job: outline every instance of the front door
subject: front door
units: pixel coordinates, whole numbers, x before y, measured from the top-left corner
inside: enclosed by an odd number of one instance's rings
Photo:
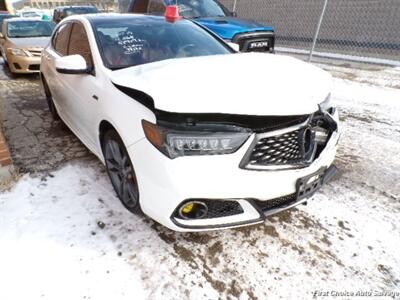
[[[89,69],[93,70],[91,74],[61,74],[65,89],[70,94],[66,96],[66,108],[71,119],[73,129],[91,150],[95,150],[97,138],[92,132],[96,132],[95,128],[95,119],[98,109],[98,104],[96,96],[101,88],[96,80],[95,71],[91,50],[86,31],[82,23],[77,22],[73,22],[68,49],[68,55],[80,55],[84,58]]]

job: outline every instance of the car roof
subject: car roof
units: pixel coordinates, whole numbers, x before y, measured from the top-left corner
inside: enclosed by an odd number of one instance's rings
[[[71,5],[69,6],[60,6],[53,8],[56,10],[57,10],[60,9],[58,10],[69,8],[90,8],[95,7],[96,9],[96,6],[92,5]]]
[[[130,14],[122,13],[124,14],[118,13],[99,13],[95,14],[75,15],[68,18],[87,19],[90,21],[95,23],[96,21],[107,20],[113,21],[138,19],[138,18],[142,19],[157,20],[165,20],[164,16],[149,15],[143,14],[134,14],[128,13]],[[183,21],[191,21],[184,18],[180,20]]]
[[[126,21],[137,19],[148,19],[150,23],[150,21],[159,21],[159,22],[163,21],[167,22],[164,16],[149,15],[145,14],[119,13],[94,13],[92,14],[72,15],[65,18],[57,25],[60,25],[65,22],[72,21],[79,21],[83,22],[88,21],[93,25],[97,25],[99,23],[106,20],[111,22]],[[187,22],[192,23],[193,21],[189,19],[183,18],[178,21],[181,22]]]
[[[40,19],[33,17],[16,17],[14,18],[9,18],[4,20],[4,22],[10,23],[11,22],[28,21],[46,22],[51,22],[50,20],[46,20]]]
[[[30,10],[23,10],[19,12],[22,13],[29,13],[33,12],[38,13],[43,12],[41,10],[37,9],[34,9]]]

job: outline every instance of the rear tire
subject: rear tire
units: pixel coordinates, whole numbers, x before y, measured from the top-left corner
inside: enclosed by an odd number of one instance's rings
[[[125,147],[120,137],[116,131],[110,128],[104,135],[102,140],[103,156],[104,154],[106,168],[108,175],[116,193],[122,204],[132,213],[141,215],[142,212],[139,201],[139,192],[137,180],[131,160]]]

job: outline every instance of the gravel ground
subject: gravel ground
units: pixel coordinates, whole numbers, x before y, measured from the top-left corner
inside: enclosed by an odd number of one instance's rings
[[[3,126],[13,159],[15,167],[22,172],[29,172],[48,171],[58,167],[67,161],[79,158],[94,158],[83,145],[62,122],[53,120],[49,112],[40,82],[39,76],[35,75],[11,75],[7,67],[2,64],[0,66],[0,110]]]
[[[9,139],[12,154],[18,166],[23,170],[34,172],[42,176],[25,175],[10,191],[0,194],[0,282],[5,283],[0,290],[0,299],[182,299],[294,299],[327,298],[325,294],[342,296],[335,299],[350,299],[353,293],[372,293],[376,299],[400,298],[400,222],[398,217],[400,210],[400,90],[381,78],[400,75],[400,70],[391,69],[365,70],[342,66],[322,65],[335,76],[333,98],[341,112],[343,132],[336,163],[340,171],[335,180],[322,188],[305,206],[301,206],[268,218],[264,224],[245,228],[196,234],[175,233],[145,218],[133,216],[127,212],[117,200],[102,166],[84,148],[68,130],[51,121],[38,87],[37,78],[23,77],[10,81],[7,74],[2,74],[0,83],[5,133]]]

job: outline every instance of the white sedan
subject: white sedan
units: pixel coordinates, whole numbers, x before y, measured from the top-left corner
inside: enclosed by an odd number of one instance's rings
[[[331,78],[328,73],[312,65],[290,57],[256,53],[237,53],[222,40],[193,21],[182,19],[171,19],[160,16],[101,14],[68,17],[55,28],[50,45],[43,51],[40,72],[50,110],[55,118],[60,118],[105,165],[116,193],[125,207],[133,213],[143,213],[169,228],[178,231],[198,231],[241,226],[263,222],[266,216],[305,202],[318,188],[332,177],[336,170],[332,163],[335,156],[339,134],[337,110],[330,105]]]

